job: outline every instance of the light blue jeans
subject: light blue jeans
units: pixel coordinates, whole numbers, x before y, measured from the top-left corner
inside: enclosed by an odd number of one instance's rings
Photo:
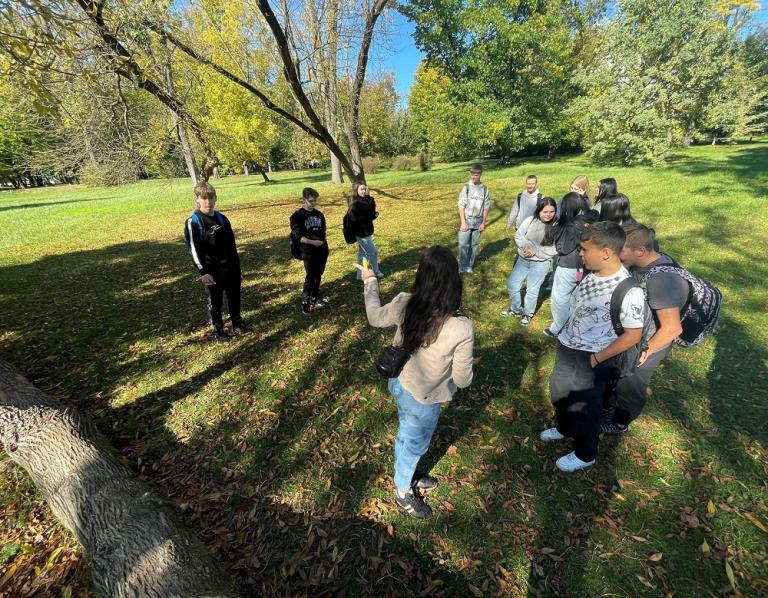
[[[394,450],[394,483],[397,488],[407,488],[411,486],[414,474],[419,460],[427,451],[439,418],[441,407],[439,403],[433,404],[423,404],[415,400],[410,392],[403,388],[397,378],[389,378],[388,387],[397,404],[399,419],[399,425]]]
[[[482,217],[466,217],[465,219],[469,228],[466,232],[459,230],[458,235],[459,259],[459,268],[461,272],[473,268],[478,251],[481,232],[477,229],[482,222]]]
[[[538,261],[527,259],[519,256],[508,279],[507,284],[511,310],[518,313],[522,313],[529,317],[534,315],[538,299],[539,290],[549,270],[550,260]],[[524,308],[521,302],[521,291],[524,281],[526,285]]]
[[[371,235],[366,237],[357,237],[358,247],[358,263],[362,264],[363,257],[367,257],[369,262],[369,268],[374,271],[375,275],[379,277],[383,276],[378,264],[378,252]],[[360,280],[360,271],[357,269],[356,278]]]
[[[558,266],[554,274],[551,295],[551,310],[553,321],[549,328],[553,333],[558,334],[563,328],[567,322],[570,311],[570,303],[571,297],[578,283],[578,269],[574,268],[566,268]]]

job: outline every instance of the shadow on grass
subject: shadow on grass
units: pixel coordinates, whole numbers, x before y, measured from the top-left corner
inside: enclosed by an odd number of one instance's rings
[[[366,498],[388,464],[389,452],[373,448],[395,416],[382,418],[379,410],[358,413],[352,426],[348,417],[367,400],[359,385],[381,384],[371,367],[360,370],[360,363],[372,363],[380,334],[361,323],[363,307],[359,283],[346,277],[331,282],[338,304],[359,303],[359,308],[316,316],[333,320],[319,348],[301,357],[303,364],[285,388],[274,393],[265,425],[249,427],[265,408],[258,396],[270,390],[262,376],[298,337],[311,336],[324,321],[302,318],[291,303],[281,301],[287,289],[280,281],[263,275],[279,265],[282,256],[272,249],[277,238],[242,245],[245,312],[257,330],[211,355],[216,358],[201,370],[151,392],[131,391],[137,397],[119,406],[111,404],[120,389],[156,370],[174,380],[174,349],[145,351],[144,344],[180,343],[200,346],[200,352],[211,352],[212,346],[195,332],[204,321],[205,290],[198,283],[182,245],[155,243],[133,243],[45,258],[32,264],[1,269],[1,306],[17,316],[7,327],[8,339],[2,354],[12,362],[26,364],[24,374],[47,391],[89,412],[136,471],[163,487],[185,505],[184,519],[237,575],[243,595],[290,594],[407,592],[451,587],[466,594],[466,582],[419,551],[418,542],[394,535],[377,520],[388,506],[362,512]],[[223,397],[212,411],[216,419],[171,432],[165,425],[173,409],[185,401],[207,398],[209,385],[223,378],[235,398]],[[328,483],[307,504],[297,497],[298,509],[285,503],[285,483],[310,476]],[[405,266],[419,254],[416,250],[390,256],[391,263]],[[349,462],[346,447],[357,446],[363,453],[356,462]],[[344,448],[338,455],[324,449],[329,439],[331,449]]]
[[[694,177],[701,177],[707,180],[716,172],[725,176],[730,175],[734,186],[747,185],[754,196],[768,198],[768,179],[764,176],[755,176],[755,173],[763,172],[768,161],[768,141],[761,141],[734,152],[730,152],[726,160],[720,160],[692,157],[689,153],[670,163],[668,168],[685,176]],[[710,186],[702,188],[698,191],[708,195],[721,195],[724,189]]]
[[[34,203],[16,204],[5,206],[0,206],[0,212],[12,210],[16,210],[38,208],[43,208],[51,206],[70,204],[77,203],[97,201],[105,201],[115,199],[114,197],[99,197],[97,198],[91,198],[77,199],[53,201],[42,201]]]

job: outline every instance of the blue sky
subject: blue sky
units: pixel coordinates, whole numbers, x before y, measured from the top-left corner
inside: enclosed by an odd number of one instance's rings
[[[422,55],[415,45],[412,38],[414,27],[407,19],[396,12],[392,29],[391,38],[387,43],[385,48],[378,48],[378,57],[377,63],[373,70],[388,71],[395,73],[396,81],[396,89],[400,97],[400,102],[404,103],[413,82],[413,77]],[[755,16],[755,21],[768,27],[768,0],[763,0],[761,9]]]

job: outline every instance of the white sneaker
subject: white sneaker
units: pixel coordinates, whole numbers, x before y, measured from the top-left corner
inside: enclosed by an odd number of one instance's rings
[[[552,442],[561,440],[566,437],[558,431],[556,427],[552,427],[540,433],[540,439],[545,442]]]
[[[594,459],[588,462],[583,461],[576,456],[574,451],[559,458],[556,462],[556,467],[563,472],[572,472],[589,467],[595,463]]]

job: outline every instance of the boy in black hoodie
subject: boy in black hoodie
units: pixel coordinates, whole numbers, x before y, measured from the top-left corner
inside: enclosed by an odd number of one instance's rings
[[[206,182],[199,182],[194,189],[196,209],[186,221],[184,234],[186,243],[194,263],[209,294],[208,309],[216,341],[225,342],[230,340],[224,329],[222,313],[223,296],[226,292],[233,333],[244,334],[252,329],[242,321],[240,309],[241,283],[241,272],[234,234],[229,220],[222,214],[214,209],[217,197],[214,187]]]
[[[324,215],[315,208],[319,195],[315,189],[308,187],[302,190],[303,206],[293,213],[290,219],[290,228],[295,237],[299,242],[306,275],[302,294],[301,313],[308,316],[313,308],[319,308],[325,305],[324,301],[319,297],[320,283],[328,259],[329,251],[326,239],[326,223]]]

